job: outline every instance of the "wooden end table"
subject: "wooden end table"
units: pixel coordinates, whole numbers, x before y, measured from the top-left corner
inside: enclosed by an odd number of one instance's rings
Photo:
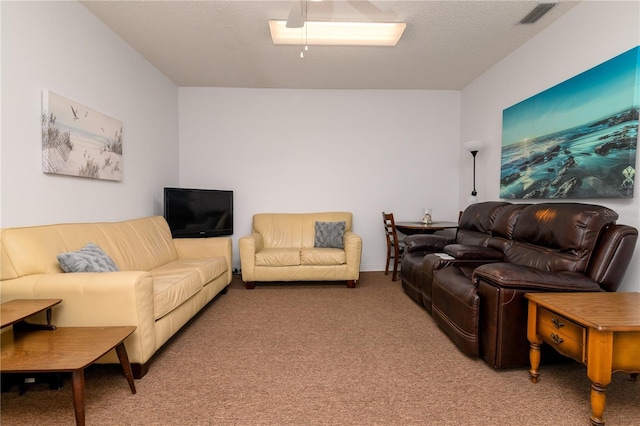
[[[590,418],[592,425],[604,425],[603,415],[606,401],[606,387],[610,384],[612,372],[628,372],[634,381],[640,372],[640,293],[630,292],[596,292],[592,293],[531,293],[525,294],[529,301],[527,336],[530,343],[531,381],[536,384],[539,376],[540,356],[540,347],[543,342],[548,344],[560,353],[586,365],[588,377],[591,381],[591,401],[592,413]]]
[[[136,393],[132,370],[123,341],[136,330],[135,326],[115,326],[111,327],[55,327],[37,331],[29,327],[24,331],[15,330],[1,334],[1,343],[0,371],[4,373],[39,373],[70,372],[72,376],[72,388],[76,425],[85,425],[85,392],[84,369],[111,350],[115,349],[132,393]],[[1,305],[2,326],[16,324],[34,313],[49,309],[61,300],[36,301],[30,300],[11,301]],[[4,314],[15,310],[14,316]]]

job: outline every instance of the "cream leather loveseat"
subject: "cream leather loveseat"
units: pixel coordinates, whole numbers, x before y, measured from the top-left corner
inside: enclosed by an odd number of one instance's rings
[[[242,278],[248,289],[254,288],[256,282],[291,281],[332,281],[345,280],[348,287],[353,288],[359,277],[362,243],[361,237],[352,232],[352,214],[348,212],[322,212],[318,213],[262,213],[253,216],[252,233],[239,239],[239,247],[241,262]]]
[[[1,272],[0,291],[2,302],[22,298],[59,298],[63,301],[53,309],[53,323],[57,326],[101,326],[132,325],[138,328],[124,341],[135,377],[140,379],[148,370],[148,362],[157,350],[215,296],[226,289],[231,280],[232,243],[230,238],[172,239],[170,230],[163,216],[154,216],[121,222],[64,224],[19,228],[7,228],[0,231]],[[80,250],[89,242],[96,245],[112,259],[119,271],[64,273],[57,259],[58,254]],[[114,350],[100,359],[99,363],[119,363]]]

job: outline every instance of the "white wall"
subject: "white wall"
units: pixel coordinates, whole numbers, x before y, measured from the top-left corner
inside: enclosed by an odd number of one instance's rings
[[[426,206],[433,208],[434,220],[458,220],[458,183],[460,95],[459,91],[387,91],[236,89],[210,88],[180,88],[180,186],[234,190],[234,265],[239,266],[237,240],[251,231],[251,215],[262,212],[352,211],[354,215],[354,231],[363,237],[362,271],[383,270],[386,257],[386,246],[381,217],[381,211],[393,211],[397,220],[420,220]]]
[[[123,220],[162,212],[162,186],[178,184],[178,88],[119,38],[78,2],[13,2],[1,1],[2,60],[1,191],[1,226],[8,227],[54,223],[58,222]],[[44,174],[41,165],[41,132],[42,92],[48,89],[121,121],[123,125],[123,180],[119,182]]]
[[[492,68],[462,91],[462,140],[483,139],[489,143],[489,147],[478,154],[478,192],[481,200],[494,200],[499,199],[502,111],[511,106],[614,57],[640,44],[640,2],[592,2],[581,2],[557,22]],[[640,228],[640,178],[636,174],[634,199],[596,199],[579,201],[605,205],[617,211],[620,216],[618,222]],[[640,247],[636,247],[633,260],[619,291],[640,291]],[[463,206],[468,192],[466,184],[472,179],[469,169],[461,167],[461,192],[460,202]],[[470,154],[461,151],[461,161],[470,161]],[[636,170],[640,164],[640,160],[636,159]]]

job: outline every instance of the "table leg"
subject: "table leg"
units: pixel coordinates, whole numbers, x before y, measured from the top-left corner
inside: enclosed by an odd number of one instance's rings
[[[606,401],[606,386],[595,383],[592,383],[591,388],[591,398],[592,414],[590,420],[592,425],[604,425],[605,423],[603,417],[604,410]]]
[[[590,419],[593,425],[604,425],[603,415],[606,402],[606,387],[611,381],[613,341],[613,333],[590,328],[588,332],[588,353],[587,374],[592,383],[590,396],[592,412]]]
[[[124,374],[127,380],[131,390],[132,394],[136,393],[135,385],[132,371],[124,343],[123,341],[115,348]]]
[[[535,384],[539,381],[539,369],[541,357],[541,344],[530,342],[530,355],[529,353],[530,360],[530,365],[531,367],[529,371],[531,382]]]
[[[36,324],[30,323],[24,320],[14,323],[13,328],[14,332],[22,332],[42,330],[56,330],[56,326],[51,324]]]
[[[85,426],[85,388],[84,369],[80,369],[72,371],[72,389],[76,422],[77,426]]]
[[[529,371],[531,382],[535,384],[538,382],[540,361],[541,359],[541,345],[543,342],[539,336],[536,329],[537,323],[537,304],[529,300],[528,307],[527,337],[530,343],[530,355],[529,353],[531,367]]]

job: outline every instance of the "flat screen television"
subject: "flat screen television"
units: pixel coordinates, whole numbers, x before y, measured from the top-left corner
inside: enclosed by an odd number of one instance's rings
[[[186,238],[227,236],[233,234],[233,191],[227,190],[176,188],[164,187],[164,216],[168,223],[174,238]]]

